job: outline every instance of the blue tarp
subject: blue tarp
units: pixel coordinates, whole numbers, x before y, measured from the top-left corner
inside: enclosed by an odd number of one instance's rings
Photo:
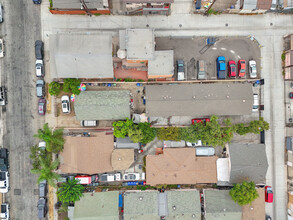
[[[122,194],[119,194],[119,207],[122,208],[123,206],[123,199]]]

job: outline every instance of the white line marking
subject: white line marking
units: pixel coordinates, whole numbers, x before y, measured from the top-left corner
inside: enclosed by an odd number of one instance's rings
[[[221,48],[221,50],[228,50],[225,48]]]
[[[236,51],[230,50],[230,52],[234,54],[235,52]]]
[[[218,49],[214,47],[210,49],[216,50]]]

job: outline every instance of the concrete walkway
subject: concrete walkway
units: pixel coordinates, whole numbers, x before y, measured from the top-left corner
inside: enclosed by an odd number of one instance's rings
[[[48,11],[48,5],[46,1],[42,5],[42,16],[43,38],[48,51],[48,46],[47,42],[50,34],[61,32],[73,32],[106,31],[118,36],[118,30],[128,28],[146,28],[147,24],[150,28],[154,28],[156,36],[254,36],[256,40],[260,43],[262,54],[260,58],[262,69],[261,77],[265,79],[263,102],[265,109],[262,116],[270,123],[270,131],[266,132],[266,138],[267,154],[269,165],[269,169],[267,175],[267,184],[272,186],[274,191],[274,204],[266,204],[266,213],[270,215],[274,219],[287,219],[287,203],[286,168],[284,162],[284,144],[285,126],[284,122],[285,118],[284,113],[284,83],[282,78],[281,61],[281,55],[283,48],[283,37],[285,34],[292,33],[293,27],[292,15],[282,15],[270,14],[250,16],[226,15],[227,14],[207,16],[187,14],[189,9],[180,6],[172,5],[172,16],[100,16],[96,17],[80,16],[51,15]]]

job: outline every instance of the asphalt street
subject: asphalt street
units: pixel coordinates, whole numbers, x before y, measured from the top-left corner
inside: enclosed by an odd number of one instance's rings
[[[9,1],[2,1],[4,8],[4,22],[0,25],[1,29],[0,35],[4,38],[5,44],[6,55],[1,62],[1,85],[5,85],[8,90],[8,105],[2,108],[1,115],[1,120],[4,120],[3,146],[9,149],[10,153],[10,191],[4,195],[3,200],[9,203],[11,207],[10,212],[12,220],[33,220],[37,219],[37,209],[38,193],[37,176],[30,173],[31,166],[29,156],[31,146],[37,143],[33,136],[38,128],[45,122],[37,114],[37,101],[35,87],[36,78],[35,75],[35,66],[34,43],[36,39],[41,39],[40,6],[33,5],[32,1],[22,0],[17,0]]]

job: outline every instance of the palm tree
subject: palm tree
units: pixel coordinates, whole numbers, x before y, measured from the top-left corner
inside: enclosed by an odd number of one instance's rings
[[[76,201],[80,200],[80,199],[83,195],[84,188],[82,185],[78,184],[78,181],[74,179],[70,180],[69,178],[68,182],[63,183],[58,189],[57,194],[60,201],[64,204],[74,203]]]
[[[51,158],[49,157],[43,158],[41,157],[39,158],[40,162],[40,169],[33,169],[32,168],[31,173],[35,174],[39,174],[38,183],[39,183],[44,180],[46,180],[49,184],[50,185],[54,187],[56,186],[55,181],[56,179],[57,181],[60,177],[61,176],[53,171],[58,167],[60,163],[59,159],[54,160],[56,161],[51,162]]]
[[[38,138],[45,141],[46,143],[46,150],[49,152],[58,153],[63,150],[64,141],[63,134],[63,129],[57,129],[53,131],[52,130],[48,125],[48,123],[46,123],[45,125],[44,123],[43,129],[39,129],[37,134],[34,135],[34,137]]]

